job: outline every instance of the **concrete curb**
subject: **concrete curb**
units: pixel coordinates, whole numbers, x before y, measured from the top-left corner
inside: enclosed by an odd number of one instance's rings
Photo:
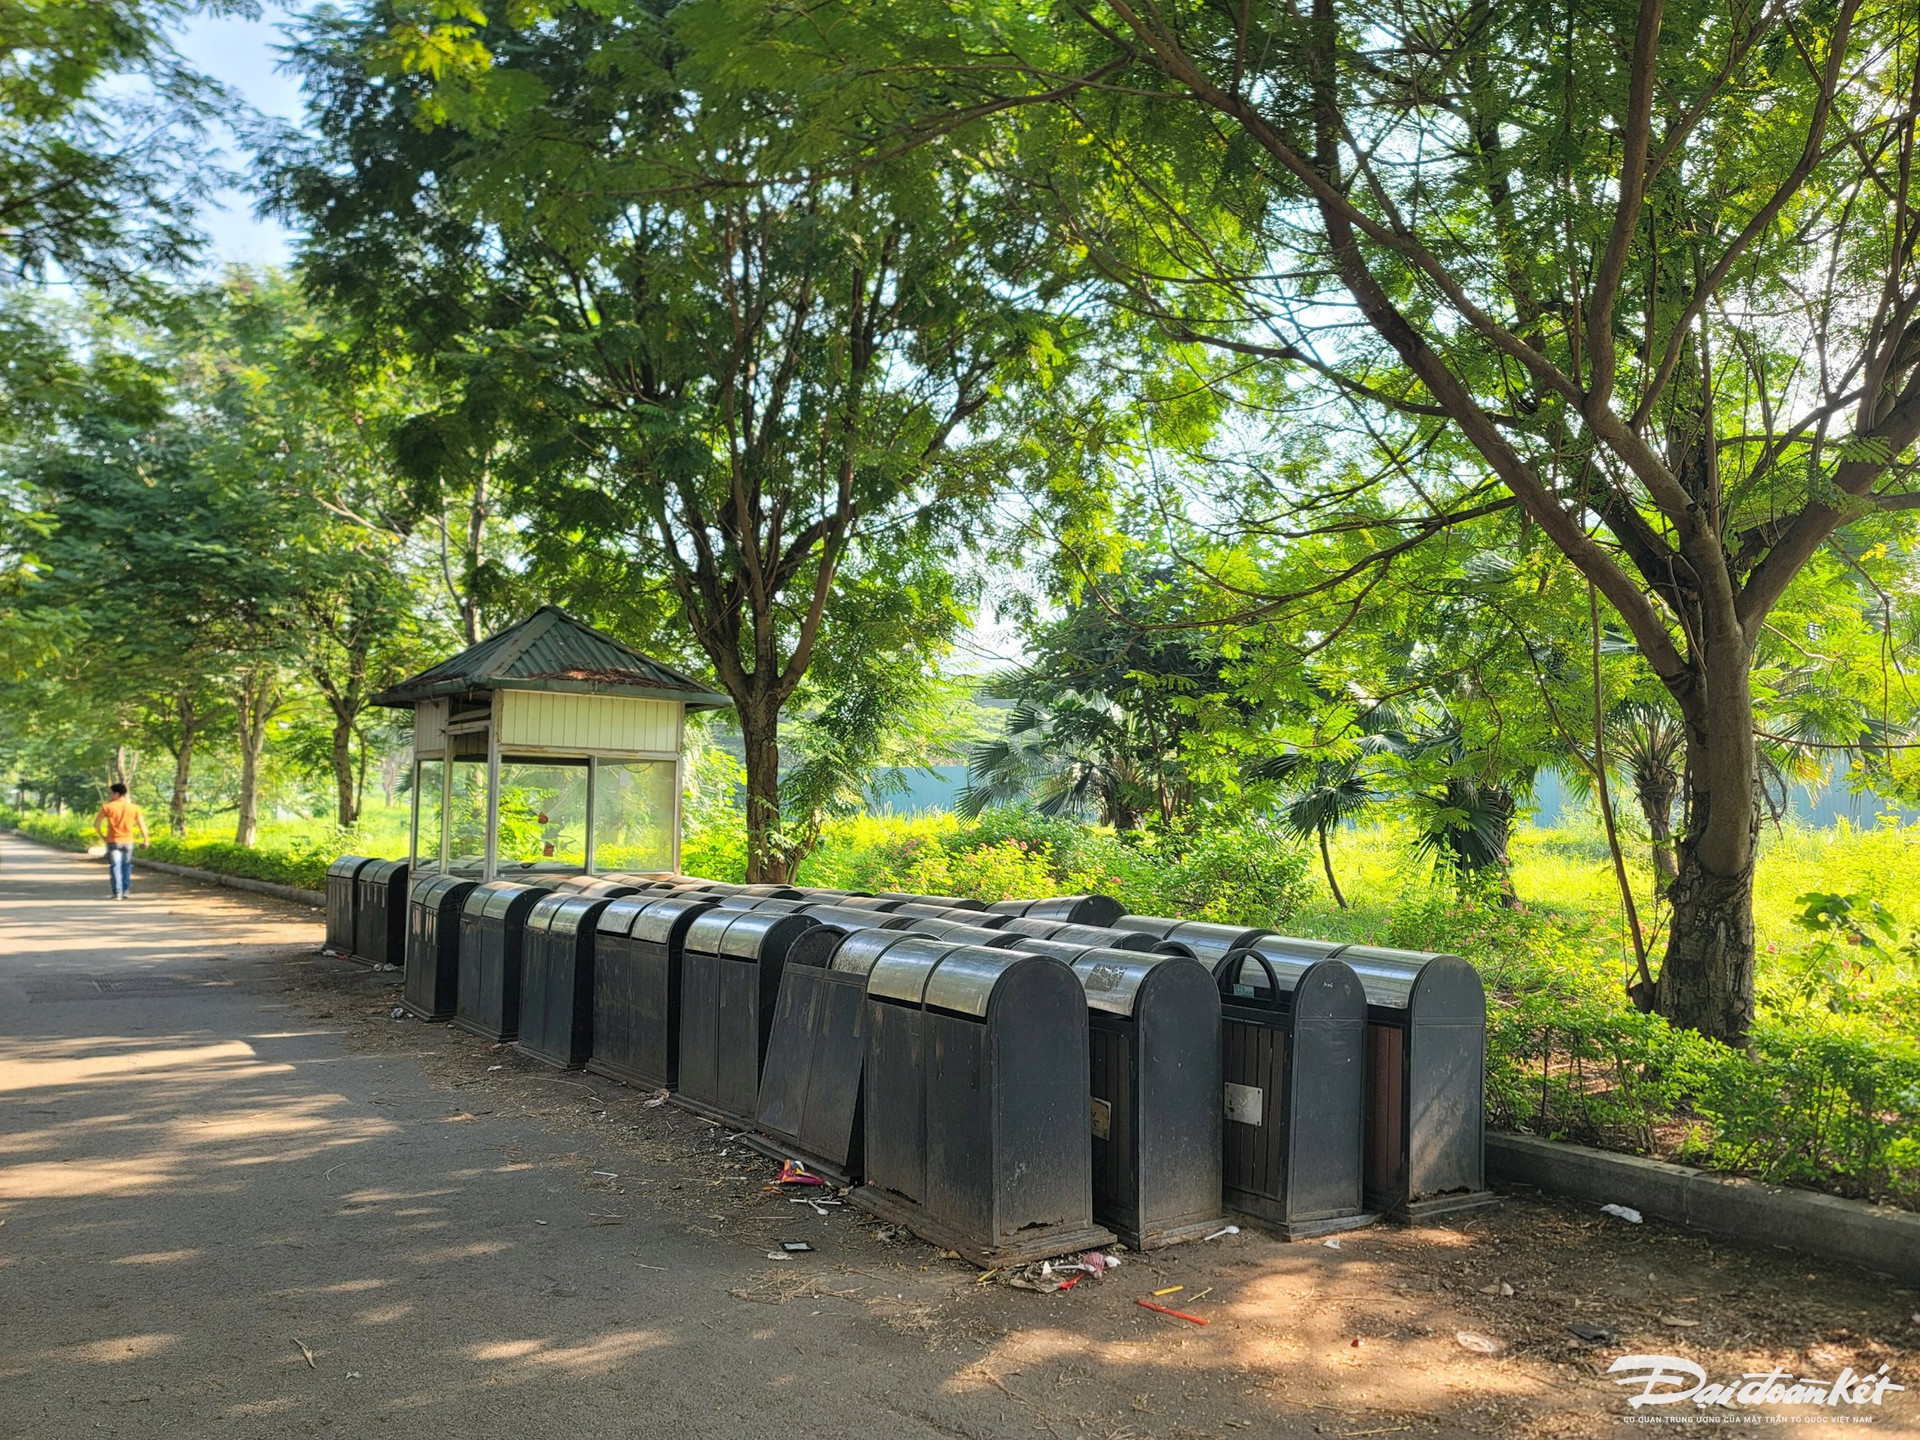
[[[1920,1281],[1920,1213],[1773,1185],[1740,1177],[1529,1136],[1489,1133],[1485,1136],[1488,1179],[1503,1185],[1521,1185],[1595,1203],[1619,1203],[1651,1216],[1716,1236],[1785,1248],[1807,1255],[1856,1265],[1907,1281]]]
[[[135,857],[133,863],[135,867],[178,877],[252,892],[307,906],[324,909],[326,901],[324,893],[190,867]]]

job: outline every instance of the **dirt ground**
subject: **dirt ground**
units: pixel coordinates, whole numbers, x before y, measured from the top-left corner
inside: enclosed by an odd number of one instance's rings
[[[1695,1419],[1691,1404],[1631,1413],[1606,1367],[1624,1353],[1686,1356],[1719,1380],[1778,1368],[1804,1377],[1879,1370],[1920,1389],[1920,1296],[1885,1279],[1520,1195],[1448,1229],[1382,1228],[1286,1245],[1244,1219],[1238,1235],[1124,1258],[1120,1269],[1051,1295],[1010,1288],[847,1207],[816,1209],[769,1185],[777,1168],[728,1133],[612,1081],[550,1068],[452,1029],[392,1017],[400,976],[320,956],[316,916],[279,903],[143,876],[138,918],[80,895],[94,868],[6,839],[0,887],[0,1435],[217,1434],[567,1435],[824,1433],[1123,1440],[1243,1435],[1589,1437],[1634,1421]],[[1879,1435],[1920,1434],[1920,1398],[1897,1393],[1870,1411]],[[1142,1309],[1135,1300],[1177,1285],[1161,1302],[1206,1319],[1204,1327]],[[228,1095],[236,1076],[274,1069],[271,1094]],[[180,1127],[212,1125],[228,1142],[208,1150],[178,1140]],[[120,995],[58,999],[75,973]],[[1759,1411],[1836,1428],[1841,1412]],[[812,1253],[771,1259],[780,1240],[807,1240]],[[388,1228],[363,1248],[355,1216]]]

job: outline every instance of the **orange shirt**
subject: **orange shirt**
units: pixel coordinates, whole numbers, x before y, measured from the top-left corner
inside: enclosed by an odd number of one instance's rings
[[[96,826],[104,825],[108,843],[125,844],[135,841],[144,822],[144,811],[140,806],[123,797],[117,797],[102,805],[96,817]]]

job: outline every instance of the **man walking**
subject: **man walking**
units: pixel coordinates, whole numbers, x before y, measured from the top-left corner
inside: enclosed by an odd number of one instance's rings
[[[128,798],[127,785],[115,782],[110,788],[112,797],[97,812],[94,823],[94,832],[106,842],[112,898],[118,900],[130,897],[133,852],[136,839],[142,844],[150,843],[143,809]]]

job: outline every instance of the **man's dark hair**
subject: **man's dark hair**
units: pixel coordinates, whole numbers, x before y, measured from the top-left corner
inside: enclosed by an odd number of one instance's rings
[[[110,785],[110,793],[116,796],[124,797],[129,792],[125,784],[116,782]]]

